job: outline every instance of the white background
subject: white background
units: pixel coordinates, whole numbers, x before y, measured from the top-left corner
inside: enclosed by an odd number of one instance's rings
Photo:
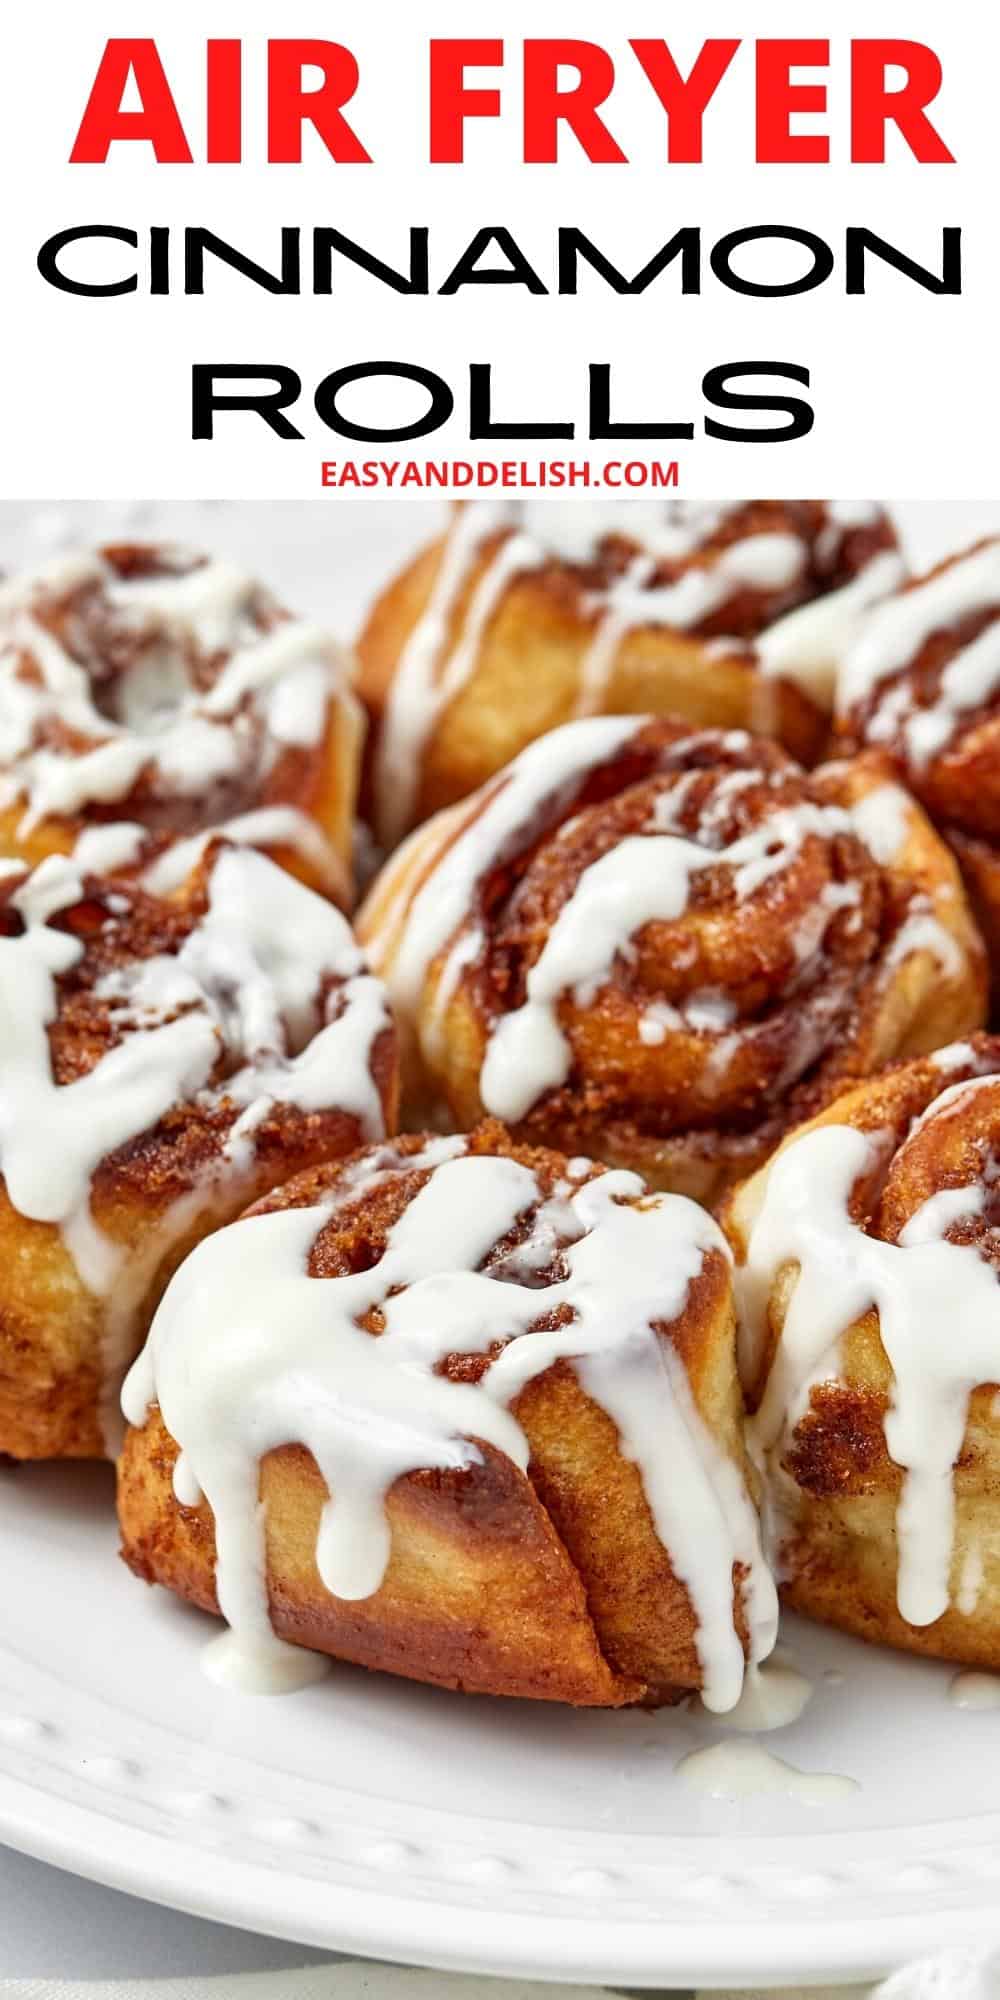
[[[279,442],[256,417],[224,418],[215,443],[190,442],[191,360],[287,361],[312,385],[334,366],[387,355],[432,365],[460,390],[470,359],[494,361],[501,415],[581,415],[588,359],[613,363],[623,415],[701,420],[700,378],[709,365],[744,358],[794,359],[810,367],[818,422],[811,436],[793,445],[742,446],[701,439],[657,454],[678,457],[689,492],[889,491],[898,495],[987,495],[997,491],[993,373],[1000,286],[995,273],[996,96],[1000,16],[979,1],[861,0],[709,0],[695,11],[639,0],[613,10],[594,0],[431,0],[404,6],[396,0],[215,1],[209,8],[178,9],[172,0],[134,0],[127,10],[38,0],[0,29],[0,145],[4,167],[3,490],[10,494],[318,494],[321,459],[371,454],[324,431],[304,398],[305,442]],[[800,299],[743,299],[708,278],[702,297],[681,299],[671,275],[642,297],[616,298],[595,279],[577,299],[533,298],[514,288],[471,290],[451,299],[400,298],[344,264],[334,298],[271,298],[219,267],[206,298],[77,300],[48,288],[34,271],[39,243],[59,228],[98,221],[130,226],[205,224],[272,264],[281,223],[334,224],[389,260],[403,261],[408,224],[429,224],[438,282],[480,225],[506,223],[544,274],[551,274],[556,224],[581,225],[623,268],[636,268],[682,224],[701,224],[706,239],[753,223],[784,222],[817,230],[837,247],[839,279]],[[753,50],[746,38],[707,115],[704,166],[666,166],[664,117],[625,42],[666,33],[685,72],[706,34],[829,36],[829,115],[800,117],[798,130],[831,129],[833,164],[788,168],[753,165]],[[156,34],[194,147],[200,142],[204,34],[245,36],[248,153],[243,166],[155,166],[147,146],[117,145],[107,166],[69,166],[68,156],[107,32]],[[587,36],[613,48],[620,81],[604,113],[635,164],[595,167],[567,136],[558,166],[520,165],[517,44],[522,33]],[[376,164],[336,167],[315,140],[302,167],[263,165],[263,73],[266,33],[337,36],[356,51],[363,78],[351,115]],[[848,164],[848,45],[851,32],[929,40],[944,60],[945,88],[931,114],[959,159],[954,167],[919,166],[896,139],[885,167]],[[427,166],[427,43],[432,33],[506,36],[505,118],[471,124],[465,167]],[[887,269],[875,275],[868,298],[844,297],[841,252],[846,224],[870,226],[927,263],[938,262],[941,225],[965,227],[966,287],[963,299],[934,298]],[[461,394],[452,424],[420,450],[468,456]],[[383,390],[377,415],[402,407]]]

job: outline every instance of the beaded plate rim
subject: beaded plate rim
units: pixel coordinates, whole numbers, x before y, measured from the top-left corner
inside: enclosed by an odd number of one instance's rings
[[[885,1832],[812,1834],[803,1842],[784,1836],[757,1841],[719,1836],[711,1869],[674,1837],[531,1827],[520,1840],[518,1825],[430,1810],[416,1818],[405,1802],[376,1801],[324,1781],[321,1815],[293,1805],[309,1788],[239,1756],[212,1760],[228,1767],[223,1783],[206,1787],[185,1746],[167,1729],[143,1726],[143,1755],[116,1749],[116,1710],[0,1644],[0,1838],[27,1853],[113,1887],[198,1915],[316,1946],[447,1969],[518,1976],[659,1985],[870,1977],[944,1943],[1000,1943],[1000,1813],[903,1829],[887,1871]]]

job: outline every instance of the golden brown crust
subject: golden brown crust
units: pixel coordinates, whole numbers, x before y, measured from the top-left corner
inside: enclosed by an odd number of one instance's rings
[[[420,778],[411,824],[470,794],[537,737],[582,712],[674,714],[697,726],[750,727],[775,737],[806,764],[816,760],[828,736],[828,715],[792,680],[765,677],[754,662],[753,643],[770,622],[799,604],[849,581],[876,553],[895,547],[895,534],[885,515],[842,535],[832,564],[821,559],[828,514],[821,502],[748,501],[728,508],[692,554],[656,560],[646,581],[652,590],[709,565],[721,550],[750,535],[791,534],[801,537],[809,557],[795,585],[782,589],[743,586],[688,630],[639,621],[618,640],[597,700],[589,702],[580,677],[600,623],[600,598],[636,558],[627,536],[627,508],[622,508],[623,531],[600,540],[589,563],[571,564],[556,557],[514,574],[505,586],[480,638],[471,673],[447,701],[421,754]],[[373,723],[364,796],[369,815],[373,808],[373,775],[389,691],[406,645],[428,607],[447,544],[442,540],[420,554],[375,602],[359,638],[359,690]],[[507,536],[493,532],[478,551],[451,606],[441,658],[450,658],[467,628],[476,593]]]
[[[314,1556],[318,1512],[326,1493],[312,1458],[296,1445],[270,1454],[262,1464],[261,1493],[267,1505],[268,1584],[273,1623],[281,1635],[335,1656],[451,1687],[592,1705],[673,1700],[701,1683],[691,1603],[658,1539],[636,1465],[620,1454],[614,1424],[586,1395],[569,1365],[557,1362],[522,1391],[511,1406],[531,1446],[528,1474],[479,1440],[485,1463],[460,1472],[415,1472],[395,1481],[387,1499],[393,1550],[384,1583],[372,1597],[348,1604],[332,1597],[317,1578]],[[130,1431],[120,1467],[119,1508],[125,1559],[135,1572],[215,1611],[213,1524],[209,1508],[182,1508],[170,1485],[175,1448],[154,1408],[142,1430]],[[744,1466],[729,1270],[721,1254],[711,1251],[669,1336],[685,1367],[695,1404],[722,1449]],[[318,1278],[368,1266],[428,1171],[406,1163],[427,1142],[412,1136],[393,1143],[397,1169],[339,1206],[316,1240],[309,1267]],[[567,1162],[543,1149],[516,1145],[490,1120],[468,1138],[470,1152],[514,1158],[537,1174],[544,1191],[558,1185]],[[255,1213],[308,1205],[344,1186],[357,1162],[312,1170],[258,1204]],[[471,1353],[446,1360],[445,1372],[473,1380],[490,1357]],[[738,1576],[733,1577],[737,1628],[747,1643]]]
[[[780,1436],[770,1471],[772,1497],[787,1525],[781,1547],[781,1593],[790,1607],[870,1641],[975,1667],[1000,1668],[1000,1413],[996,1383],[981,1384],[970,1397],[964,1440],[953,1474],[955,1521],[948,1609],[930,1625],[914,1625],[901,1615],[897,1601],[898,1546],[895,1518],[904,1478],[888,1449],[884,1423],[893,1395],[893,1373],[881,1339],[878,1311],[873,1308],[844,1330],[835,1379],[813,1385],[805,1410]],[[846,1125],[878,1137],[877,1158],[852,1191],[851,1215],[869,1234],[895,1244],[914,1213],[940,1191],[977,1183],[986,1172],[986,1195],[981,1212],[965,1216],[947,1230],[950,1240],[972,1244],[998,1269],[997,1214],[990,1164],[1000,1127],[1000,1038],[980,1034],[941,1065],[933,1057],[891,1066],[882,1076],[851,1088],[785,1141],[786,1148],[817,1127]],[[758,1407],[778,1348],[799,1268],[794,1263],[778,1272],[769,1298],[763,1337],[742,1356],[748,1405]],[[739,1260],[743,1260],[773,1162],[730,1196],[721,1217]],[[987,1079],[967,1101],[952,1102],[943,1116],[922,1117],[948,1087],[981,1075]],[[966,1602],[962,1584],[970,1559],[982,1573],[972,1600]]]
[[[335,1106],[307,1113],[291,1103],[274,1103],[254,1128],[252,1161],[239,1174],[226,1170],[226,1148],[242,1107],[225,1094],[227,1052],[221,1044],[212,1087],[174,1106],[153,1126],[101,1159],[91,1180],[90,1213],[98,1231],[123,1257],[110,1297],[100,1298],[86,1287],[57,1224],[33,1220],[14,1209],[0,1176],[0,1452],[19,1458],[103,1456],[107,1447],[100,1403],[103,1353],[112,1316],[133,1284],[138,1285],[130,1352],[137,1352],[171,1274],[196,1242],[240,1213],[249,1200],[319,1159],[339,1158],[356,1148],[365,1136],[359,1116]],[[205,914],[213,864],[220,850],[216,842],[177,893],[158,899],[126,879],[87,878],[87,895],[55,918],[57,927],[77,936],[85,946],[81,961],[58,981],[59,1009],[47,1032],[53,1080],[62,1087],[87,1074],[128,1033],[110,1000],[94,990],[107,973],[177,951]],[[388,1130],[395,1129],[399,1089],[396,1034],[388,1027],[375,1038],[371,1054],[372,1073]],[[0,935],[20,926],[10,899],[24,878],[0,880]]]
[[[483,1445],[485,1464],[464,1474],[422,1473],[397,1481],[385,1502],[392,1532],[392,1558],[383,1584],[373,1596],[353,1604],[330,1597],[318,1575],[314,1554],[319,1515],[327,1495],[314,1462],[301,1447],[287,1445],[264,1460],[260,1491],[266,1508],[269,1599],[272,1625],[280,1637],[359,1665],[467,1692],[485,1692],[590,1705],[619,1706],[640,1692],[611,1671],[598,1648],[582,1585],[528,1483],[502,1455]],[[130,1431],[120,1467],[119,1504],[125,1562],[139,1577],[162,1584],[208,1612],[216,1610],[214,1530],[209,1509],[180,1509],[172,1499],[170,1481],[176,1448],[156,1415],[142,1432]]]
[[[557,1018],[573,1054],[566,1083],[544,1092],[516,1127],[518,1136],[635,1169],[652,1184],[710,1203],[766,1159],[783,1134],[839,1089],[843,1077],[872,1073],[897,1056],[922,1052],[980,1026],[985,1018],[984,957],[952,858],[916,804],[899,792],[894,809],[904,834],[891,860],[877,862],[845,815],[884,790],[890,769],[875,753],[805,775],[777,745],[735,734],[696,732],[667,719],[637,725],[634,737],[543,808],[519,844],[483,873],[467,915],[426,970],[415,1012],[396,979],[413,903],[495,795],[491,787],[419,829],[375,883],[358,919],[359,934],[395,995],[402,1033],[407,1121],[443,1101],[448,1121],[463,1130],[483,1114],[482,1066],[495,1025],[524,1002],[527,978],[587,868],[624,841],[664,826],[703,844],[707,855],[767,824],[772,814],[834,811],[830,831],[809,831],[791,860],[751,894],[737,895],[732,868],[707,866],[693,878],[687,906],[675,920],[647,923],[593,993],[560,997]],[[913,949],[902,949],[907,922],[929,918],[941,930],[913,929]],[[471,948],[456,978],[453,945],[464,935]]]

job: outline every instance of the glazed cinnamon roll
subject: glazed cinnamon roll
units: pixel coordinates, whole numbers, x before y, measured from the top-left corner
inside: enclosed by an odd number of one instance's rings
[[[17,862],[0,863],[0,1165],[0,1452],[23,1458],[99,1455],[116,1447],[115,1416],[122,1372],[141,1344],[167,1277],[188,1248],[256,1196],[314,1160],[341,1155],[394,1126],[397,1092],[395,1041],[382,987],[367,972],[341,913],[258,853],[215,841],[180,890],[160,899],[126,878],[95,876],[69,857],[51,856],[29,873]]]
[[[872,614],[845,658],[838,694],[838,732],[846,743],[883,746],[958,856],[991,956],[995,986],[1000,976],[1000,537],[955,556],[895,596]]]
[[[983,1667],[1000,1669],[1000,1530],[997,1513],[1000,1443],[1000,1217],[996,1162],[1000,1145],[1000,1038],[977,1036],[851,1090],[787,1140],[772,1162],[732,1197],[727,1220],[741,1263],[737,1282],[743,1308],[743,1365],[756,1448],[768,1471],[773,1552],[789,1604],[870,1640]]]
[[[218,1677],[267,1688],[312,1677],[318,1653],[457,1689],[595,1705],[670,1700],[697,1688],[710,1708],[728,1710],[740,1696],[745,1658],[761,1659],[774,1643],[776,1595],[761,1552],[741,1429],[729,1256],[719,1228],[690,1201],[648,1193],[638,1177],[513,1144],[499,1125],[489,1123],[465,1139],[408,1138],[305,1173],[196,1250],[172,1281],[123,1395],[131,1428],[120,1465],[119,1504],[125,1559],[138,1574],[227,1619],[231,1629],[206,1662]]]
[[[0,854],[34,864],[52,852],[70,852],[82,831],[104,827],[101,867],[147,866],[180,841],[156,887],[182,879],[210,831],[259,847],[312,886],[348,905],[351,891],[351,855],[363,718],[348,685],[346,658],[322,630],[291,618],[254,580],[229,563],[166,547],[122,545],[75,556],[0,585]]]
[[[466,1129],[484,1112],[503,1117],[522,1137],[639,1170],[650,1182],[709,1202],[768,1155],[784,1131],[843,1076],[868,1074],[899,1054],[923,1051],[984,1022],[984,963],[955,864],[920,810],[872,755],[805,774],[778,746],[739,732],[695,731],[666,719],[594,718],[565,726],[529,748],[481,792],[421,827],[388,863],[361,911],[358,934],[390,990],[405,1041],[406,1094],[411,1108]]]
[[[448,537],[422,554],[377,602],[360,637],[360,691],[374,721],[369,807],[377,838],[387,848],[429,813],[474,791],[533,739],[572,718],[597,713],[672,713],[702,725],[745,726],[776,737],[805,762],[814,761],[827,737],[834,665],[863,608],[896,587],[904,573],[892,524],[872,502],[566,503],[460,503]]]

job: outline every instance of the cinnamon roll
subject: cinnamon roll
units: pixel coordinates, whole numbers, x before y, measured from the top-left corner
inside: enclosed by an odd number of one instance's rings
[[[230,1632],[206,1662],[215,1675],[265,1689],[310,1677],[318,1663],[300,1648],[453,1688],[593,1705],[670,1700],[694,1688],[719,1711],[738,1700],[746,1658],[761,1659],[774,1643],[776,1595],[762,1556],[741,1431],[729,1255],[719,1228],[691,1202],[647,1192],[638,1177],[514,1144],[497,1123],[461,1139],[407,1138],[307,1172],[198,1248],[172,1280],[123,1395],[130,1428],[120,1465],[119,1506],[125,1559],[136,1573],[229,1620]]]
[[[192,1245],[264,1191],[315,1160],[338,1156],[394,1127],[397,1091],[395,1040],[381,984],[368,974],[342,914],[259,853],[216,841],[176,893],[161,899],[126,878],[97,876],[71,858],[52,855],[30,872],[13,860],[0,865],[0,1328],[0,1452],[23,1458],[99,1455],[115,1448],[115,1414],[123,1367],[134,1357],[171,1270]]]
[[[871,615],[846,657],[839,682],[837,727],[842,741],[851,744],[872,743],[884,748],[957,855],[990,952],[995,986],[1000,979],[1000,536],[953,557],[893,597]]]
[[[737,1276],[743,1311],[743,1364],[756,1450],[768,1473],[772,1549],[790,1605],[869,1640],[1000,1670],[1000,1523],[996,1509],[1000,1460],[1000,1229],[996,1164],[1000,1145],[1000,1038],[978,1036],[854,1087],[786,1141],[773,1160],[731,1198],[726,1219],[741,1262]]]
[[[956,865],[920,810],[872,754],[805,774],[780,747],[740,732],[694,731],[674,720],[626,717],[579,720],[533,744],[482,791],[419,828],[386,866],[361,911],[358,934],[393,998],[403,1037],[408,1111],[468,1129],[484,1111],[507,1120],[522,1138],[638,1170],[652,1183],[708,1202],[767,1157],[784,1131],[847,1075],[866,1075],[900,1054],[921,1052],[984,1022],[984,955],[965,902]]]
[[[351,852],[364,717],[349,687],[345,657],[321,629],[293,619],[254,580],[230,564],[169,547],[121,545],[72,557],[0,585],[0,854],[34,864],[52,852],[70,852],[82,831],[104,828],[101,867],[149,866],[177,843],[154,886],[182,880],[210,831],[256,846],[307,882],[348,906],[351,890]]]
[[[897,586],[904,572],[891,522],[872,502],[544,503],[459,503],[447,538],[422,554],[375,604],[360,639],[360,691],[374,722],[369,808],[378,840],[388,848],[425,816],[475,790],[533,739],[572,718],[595,713],[673,713],[702,725],[747,726],[777,737],[804,762],[814,761],[827,737],[834,665],[863,608]]]

